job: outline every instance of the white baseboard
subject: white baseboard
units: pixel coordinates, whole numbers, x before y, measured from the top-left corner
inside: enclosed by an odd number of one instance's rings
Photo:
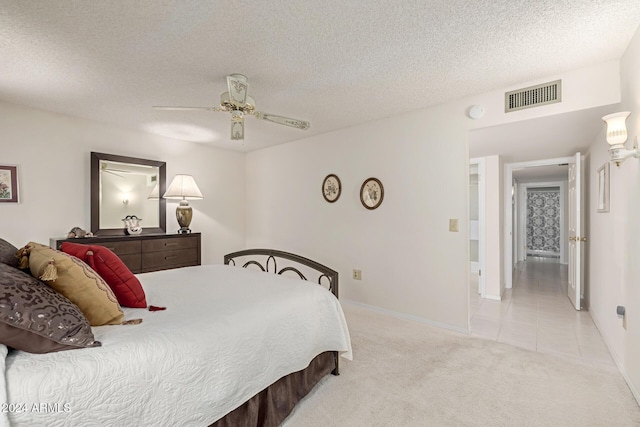
[[[607,336],[602,333],[602,329],[599,322],[592,312],[589,312],[590,315],[609,351],[619,371],[624,379],[632,394],[640,406],[640,394],[630,379],[626,372],[619,356],[612,345],[611,345]]]
[[[488,294],[485,294],[485,299],[495,300],[496,301],[500,301],[502,300],[501,296],[492,295]]]
[[[470,330],[438,322],[427,319],[421,317],[399,312],[350,300],[341,299],[339,302],[367,309],[401,319],[410,320],[429,325],[462,333],[469,334]]]

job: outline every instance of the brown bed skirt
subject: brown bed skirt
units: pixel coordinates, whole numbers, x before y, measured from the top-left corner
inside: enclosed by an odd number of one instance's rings
[[[325,376],[335,369],[335,352],[325,352],[315,357],[311,362],[308,367],[300,371],[295,372],[280,379],[254,396],[242,405],[214,423],[209,427],[276,427],[289,415],[297,403],[308,394],[315,385]]]

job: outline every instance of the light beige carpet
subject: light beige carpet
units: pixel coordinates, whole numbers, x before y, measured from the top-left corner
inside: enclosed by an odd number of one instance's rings
[[[322,380],[282,425],[287,427],[344,426],[640,426],[640,409],[619,372],[610,368],[587,365],[577,360],[533,352],[508,345],[393,317],[351,305],[345,305],[345,312],[350,330],[354,353],[354,361],[341,360],[341,376],[329,376]]]

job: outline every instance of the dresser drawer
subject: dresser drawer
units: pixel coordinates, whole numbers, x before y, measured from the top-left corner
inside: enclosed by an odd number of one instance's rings
[[[98,244],[107,248],[114,252],[133,273],[137,273],[141,272],[141,241],[133,241],[119,242],[106,242]]]
[[[132,273],[136,274],[141,272],[141,256],[138,252],[137,254],[122,254],[118,255],[118,256],[128,268]]]
[[[141,241],[137,240],[138,241],[116,241],[101,243],[91,243],[106,247],[112,251],[118,256],[128,254],[140,254],[141,250]]]
[[[198,265],[198,251],[197,246],[193,248],[190,248],[174,250],[170,250],[151,252],[144,252],[142,255],[142,271],[145,272],[157,270],[161,269],[174,268],[186,266]]]
[[[198,240],[196,236],[190,237],[181,237],[161,239],[153,239],[142,241],[142,251],[143,253],[173,250],[194,249],[198,247]]]

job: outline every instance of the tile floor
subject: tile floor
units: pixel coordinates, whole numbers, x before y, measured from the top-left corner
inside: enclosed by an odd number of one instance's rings
[[[526,262],[520,262],[514,276],[513,288],[505,290],[502,301],[483,299],[478,294],[477,276],[472,278],[470,292],[471,334],[539,352],[579,359],[586,363],[617,369],[607,348],[588,311],[576,311],[567,297],[567,266],[552,258],[528,257]]]

